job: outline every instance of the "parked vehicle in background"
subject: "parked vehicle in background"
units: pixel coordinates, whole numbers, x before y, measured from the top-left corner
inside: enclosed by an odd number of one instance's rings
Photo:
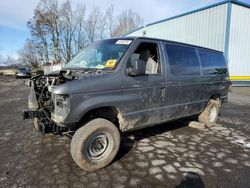
[[[17,68],[16,78],[25,77],[30,78],[31,76],[31,69],[28,67],[21,67]]]
[[[44,133],[51,132],[72,136],[71,147],[71,155],[79,167],[89,171],[93,171],[104,167],[112,161],[118,152],[120,144],[120,132],[147,127],[187,116],[197,115],[199,121],[210,125],[216,122],[221,105],[227,101],[228,91],[230,84],[227,65],[223,53],[209,49],[165,40],[141,37],[127,37],[111,39],[95,42],[87,47],[74,58],[60,71],[45,75],[32,78],[28,83],[30,87],[29,102],[30,110],[23,113],[24,118],[34,118],[34,127]]]

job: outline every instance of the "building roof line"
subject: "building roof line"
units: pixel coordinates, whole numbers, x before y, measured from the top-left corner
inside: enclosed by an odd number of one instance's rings
[[[154,22],[150,23],[146,25],[133,30],[123,35],[125,36],[138,30],[142,29],[142,28],[150,26],[156,24],[171,20],[177,18],[184,16],[201,11],[208,9],[225,4],[230,3],[230,2],[234,4],[235,4],[249,8],[250,8],[250,4],[245,3],[237,0],[225,0],[214,4],[208,5],[204,7],[203,7],[193,10],[187,12],[174,16],[164,19]]]

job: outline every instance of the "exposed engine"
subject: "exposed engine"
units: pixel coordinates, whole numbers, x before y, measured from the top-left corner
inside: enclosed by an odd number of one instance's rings
[[[25,119],[29,119],[36,118],[38,122],[37,122],[39,125],[39,129],[43,129],[42,131],[43,133],[50,132],[58,132],[60,131],[54,129],[58,129],[58,127],[53,121],[51,117],[54,110],[55,104],[55,98],[53,95],[53,91],[60,85],[72,80],[79,79],[79,77],[77,77],[76,77],[70,70],[66,71],[55,72],[51,74],[47,75],[39,75],[34,77],[29,80],[28,80],[26,84],[30,86],[28,105],[31,110],[32,111],[24,111],[23,114],[23,118]]]
[[[51,94],[56,87],[66,82],[76,79],[76,77],[71,75],[71,71],[60,71],[59,74],[57,73],[52,74],[48,75],[42,75],[34,77],[31,79],[29,84],[31,88],[31,90],[34,90],[35,94],[35,96],[34,96],[37,102],[37,106],[32,106],[32,103],[30,107],[30,105],[28,106],[32,109],[34,109],[36,108],[45,110],[49,115],[49,112],[53,111],[53,100]]]
[[[61,70],[63,71],[54,72],[48,75],[42,75],[34,77],[29,81],[33,82],[33,85],[38,105],[37,107],[42,109],[46,109],[46,111],[53,111],[53,105],[51,93],[53,92],[56,87],[69,81],[80,79],[84,77],[92,76],[97,74],[101,74],[103,72],[100,70],[94,70],[96,71],[90,70]],[[28,84],[32,87],[31,83]]]
[[[58,86],[67,82],[75,80],[80,79],[98,74],[102,74],[102,71],[96,69],[94,70],[63,70],[52,73],[48,75],[42,75],[36,76],[27,81],[27,85],[30,85],[30,90],[28,104],[30,111],[23,111],[23,119],[29,119],[36,118],[39,120],[40,128],[44,133],[48,132],[48,131],[44,129],[49,129],[49,132],[58,132],[62,132],[54,129],[62,129],[63,125],[60,126],[60,121],[61,123],[69,112],[69,95],[56,95],[52,93]]]

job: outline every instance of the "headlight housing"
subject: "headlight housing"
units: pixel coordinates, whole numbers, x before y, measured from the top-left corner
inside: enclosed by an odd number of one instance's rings
[[[54,99],[54,103],[55,107],[64,108],[69,108],[70,104],[69,97],[68,95],[55,95]]]
[[[58,95],[54,94],[53,98],[54,108],[53,112],[51,114],[51,118],[54,122],[59,123],[63,123],[70,111],[70,99],[69,95]]]

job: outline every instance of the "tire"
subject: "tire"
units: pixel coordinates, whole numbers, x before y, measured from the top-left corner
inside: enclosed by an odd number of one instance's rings
[[[76,164],[81,168],[88,171],[94,171],[102,168],[110,164],[115,157],[119,149],[120,145],[120,135],[119,131],[112,122],[102,118],[98,118],[92,120],[76,131],[71,141],[71,145],[70,149],[72,157]]]
[[[39,130],[39,119],[38,118],[34,118],[33,121],[34,127],[38,132]]]
[[[216,100],[210,99],[205,109],[204,110],[198,117],[199,122],[204,123],[208,126],[211,126],[215,124],[218,118],[219,112],[220,103],[219,100]]]

